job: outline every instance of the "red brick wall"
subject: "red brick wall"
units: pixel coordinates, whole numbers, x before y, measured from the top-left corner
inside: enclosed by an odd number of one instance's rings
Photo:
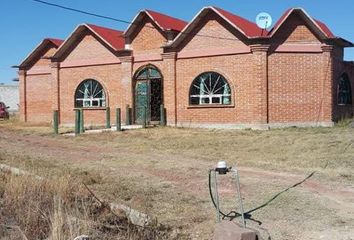
[[[305,53],[301,54],[287,53],[274,53],[269,56],[268,76],[269,86],[269,123],[286,122],[314,122],[321,121],[321,105],[323,101],[322,96],[322,91],[323,81],[321,72],[323,68],[322,54]]]
[[[81,38],[77,43],[72,45],[75,47],[65,59],[65,61],[74,61],[86,59],[96,59],[115,58],[114,54],[104,46],[103,45],[97,37],[93,35],[87,30],[85,30],[82,34]]]
[[[52,56],[57,49],[53,46],[48,45],[42,52],[38,57],[31,67],[27,72],[27,76],[25,78],[21,77],[21,81],[23,82],[26,81],[25,87],[26,89],[21,90],[21,95],[27,94],[26,96],[22,96],[20,104],[22,109],[26,105],[26,121],[32,122],[43,123],[50,123],[52,120],[52,94],[51,92],[52,78],[50,66],[50,59],[46,58]],[[36,69],[41,69],[42,74],[30,74],[32,70]],[[25,114],[24,108],[21,112],[21,118],[25,120],[23,115]],[[22,82],[21,84],[24,86]]]
[[[320,41],[313,32],[309,29],[307,25],[297,13],[296,14],[292,14],[283,24],[273,37],[273,42],[282,43],[320,43]]]
[[[131,46],[134,52],[134,55],[140,54],[161,53],[162,53],[162,48],[161,48],[166,42],[166,40],[162,33],[155,28],[150,19],[150,18],[146,17],[143,19],[147,22],[141,26],[140,25],[135,35],[131,36],[132,39]]]
[[[27,121],[29,122],[46,123],[50,123],[52,120],[52,111],[51,90],[51,86],[52,76],[49,74],[45,75],[31,75],[26,77],[26,91],[27,95],[26,99],[27,103]]]
[[[56,51],[56,47],[52,47],[48,46],[45,50],[42,56],[41,57],[43,58],[38,59],[38,60],[35,64],[35,66],[49,66],[51,62],[52,61],[48,58],[51,57],[52,57]]]
[[[106,96],[106,105],[111,108],[111,119],[113,122],[114,118],[115,108],[119,107],[123,110],[125,108],[124,95],[125,90],[121,85],[121,67],[120,63],[115,65],[89,66],[85,67],[67,68],[60,69],[60,121],[64,124],[74,123],[74,98],[75,92],[79,84],[86,79],[95,79],[102,85],[105,90]],[[84,119],[86,124],[92,125],[105,123],[105,110],[90,109],[88,108],[84,110],[85,117]]]
[[[256,104],[253,97],[254,92],[254,88],[252,68],[252,54],[246,54],[244,55],[224,56],[186,59],[178,59],[177,64],[177,119],[179,123],[191,124],[206,123],[251,123],[258,120],[254,119],[253,108]],[[213,108],[193,107],[189,107],[189,93],[190,87],[194,79],[200,74],[208,71],[214,71],[224,76],[230,85],[232,96],[232,107],[219,107]]]
[[[268,61],[268,93],[269,123],[288,123],[295,122],[302,123],[311,122],[315,123],[320,122],[332,122],[332,117],[331,108],[332,110],[331,85],[327,82],[331,82],[332,66],[330,61],[324,53],[308,52],[273,52],[277,45],[282,45],[297,44],[297,46],[303,45],[305,48],[309,44],[317,44],[321,47],[321,42],[314,33],[310,30],[305,22],[296,14],[292,14],[285,22],[273,37],[273,45],[269,54]],[[328,87],[329,91],[323,89]]]
[[[255,85],[252,60],[253,54],[245,54],[224,56],[206,57],[183,59],[178,59],[176,66],[176,78],[177,120],[178,124],[186,125],[203,124],[209,123],[220,124],[254,123],[259,122],[259,115],[254,111],[258,104],[255,98]],[[244,39],[240,33],[232,29],[227,23],[214,13],[211,13],[202,20],[199,25],[190,36],[186,38],[182,44],[183,48],[179,49],[180,52],[200,50],[206,51],[225,48],[229,49],[242,47],[246,46]],[[194,79],[200,74],[209,71],[214,71],[224,76],[231,88],[232,100],[231,106],[207,107],[189,106],[189,93],[190,87]],[[215,38],[202,37],[205,35],[210,36],[214,36]]]
[[[112,64],[108,65],[88,66],[67,67],[59,69],[59,73],[60,115],[60,122],[63,124],[70,124],[74,123],[75,114],[74,113],[74,98],[76,89],[81,82],[87,79],[95,79],[104,87],[106,96],[106,106],[111,107],[111,120],[113,124],[115,113],[115,108],[120,107],[122,110],[125,109],[125,97],[126,91],[122,85],[121,64]],[[94,58],[97,59],[105,59],[112,58],[115,56],[94,37],[87,32],[79,42],[78,42],[76,47],[72,50],[63,62],[74,62],[78,60]],[[84,110],[84,120],[86,125],[105,124],[105,109],[100,109],[88,108]]]
[[[241,34],[236,31],[227,23],[219,16],[213,13],[204,18],[200,23],[200,26],[196,28],[184,42],[183,49],[180,51],[196,50],[200,49],[221,48],[237,48],[241,46],[245,46],[245,43],[241,40],[245,38]]]

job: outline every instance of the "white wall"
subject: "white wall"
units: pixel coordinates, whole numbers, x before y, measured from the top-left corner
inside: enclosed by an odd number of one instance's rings
[[[19,111],[19,86],[17,85],[7,85],[3,84],[5,85],[0,85],[0,101],[5,103],[5,104],[11,108],[7,109],[10,111],[8,112],[15,112]]]

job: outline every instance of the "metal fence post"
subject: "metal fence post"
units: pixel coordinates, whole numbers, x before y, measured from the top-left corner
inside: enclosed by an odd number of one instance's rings
[[[58,121],[59,123],[58,118],[58,110],[54,110],[53,115],[53,126],[54,134],[59,134],[59,126],[57,125],[59,125]]]
[[[78,110],[80,111],[80,133],[84,133],[85,132],[84,125],[84,113],[83,109]]]
[[[110,107],[107,107],[106,110],[106,128],[111,128],[110,119]]]
[[[122,130],[121,127],[121,110],[120,108],[116,108],[116,131],[120,131]]]
[[[130,125],[131,122],[130,117],[130,109],[128,103],[126,106],[126,122],[125,120],[126,124],[125,122],[126,125]]]
[[[165,126],[166,124],[166,112],[164,106],[164,104],[161,104],[160,107],[160,125]]]
[[[80,111],[79,109],[75,109],[75,135],[81,134],[80,133]]]
[[[220,210],[220,205],[218,191],[217,175],[217,171],[214,171],[214,186],[216,194],[216,202],[217,218],[217,222],[220,222],[221,221]]]

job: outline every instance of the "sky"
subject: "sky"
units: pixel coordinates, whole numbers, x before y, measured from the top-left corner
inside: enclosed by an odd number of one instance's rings
[[[257,14],[261,12],[267,12],[273,17],[273,25],[289,7],[302,7],[313,17],[326,23],[335,35],[354,42],[354,0],[266,0],[152,0],[45,0],[49,2],[128,21],[132,21],[136,14],[143,9],[151,9],[189,22],[204,6],[217,6],[254,22]],[[22,61],[44,38],[48,37],[65,39],[74,30],[76,26],[82,23],[90,23],[124,31],[129,25],[72,12],[45,5],[29,0],[0,0],[0,83],[13,84],[12,80],[17,77],[17,70],[10,67],[14,65],[19,65]],[[354,48],[346,48],[345,53],[345,60],[354,61]]]

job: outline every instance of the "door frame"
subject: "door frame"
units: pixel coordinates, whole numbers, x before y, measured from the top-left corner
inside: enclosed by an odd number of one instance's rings
[[[147,123],[151,123],[151,83],[152,79],[148,77],[145,79],[137,79],[138,76],[141,72],[150,68],[155,70],[159,73],[160,77],[161,78],[156,78],[154,79],[159,79],[161,87],[161,104],[164,104],[164,95],[163,76],[159,68],[158,69],[155,65],[149,64],[141,67],[136,70],[133,77],[133,103],[132,112],[133,123],[137,124],[136,109],[136,98],[138,81],[139,82],[147,81],[147,95],[148,105],[149,109],[147,119]]]

